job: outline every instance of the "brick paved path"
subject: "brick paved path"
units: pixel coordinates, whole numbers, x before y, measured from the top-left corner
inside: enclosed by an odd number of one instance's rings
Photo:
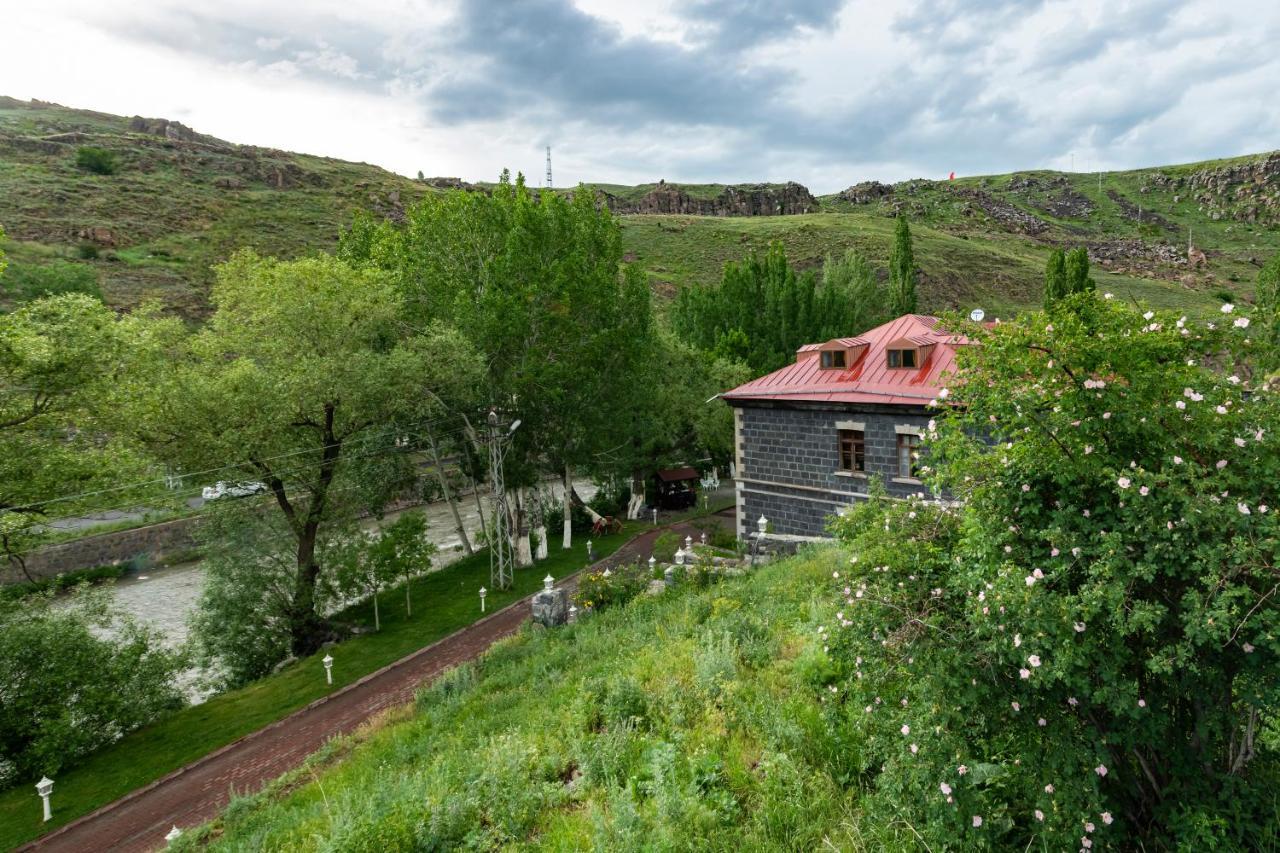
[[[493,643],[514,633],[529,615],[529,598],[524,598],[305,707],[281,720],[250,734],[31,843],[19,850],[64,851],[146,851],[165,847],[163,837],[173,825],[189,828],[215,817],[228,802],[232,788],[241,795],[259,790],[265,783],[295,767],[330,738],[351,732],[377,711],[411,702],[417,689],[450,667],[479,656]],[[646,531],[591,568],[602,568],[638,558],[646,560],[658,535],[668,530],[698,535],[690,525],[682,523]],[[576,587],[576,574],[561,581],[571,590]],[[731,509],[716,520],[732,524]]]

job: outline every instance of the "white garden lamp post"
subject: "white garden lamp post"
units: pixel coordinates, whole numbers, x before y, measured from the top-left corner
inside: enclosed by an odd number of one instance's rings
[[[182,831],[174,824],[171,829],[164,837],[167,844],[171,846],[174,841],[181,837]]]
[[[487,593],[487,589],[482,586],[479,590],[480,605],[482,613],[486,612],[485,611],[485,601]]]
[[[42,798],[43,814],[43,821],[47,821],[51,820],[52,814],[51,815],[50,797],[54,782],[46,776],[42,776],[41,780],[35,785],[38,795]]]
[[[676,564],[682,566],[685,564],[685,551],[682,549],[680,549],[675,552],[674,559]]]
[[[608,567],[603,571],[602,575],[604,578],[608,578],[612,575],[611,571]]]
[[[648,561],[649,566],[651,573],[656,569],[656,563],[657,565],[656,557],[651,556]]]
[[[691,535],[686,536],[685,543],[685,551],[688,553],[692,553],[692,547],[693,541]]]
[[[657,510],[656,508],[652,510],[652,517],[653,525],[657,526]]]
[[[703,531],[700,536],[701,544],[706,545],[707,539],[707,535],[705,531]]]
[[[762,536],[767,533],[768,521],[765,516],[761,515],[757,521],[757,528],[760,535]]]
[[[335,659],[329,654],[325,654],[327,655],[321,660],[326,672],[326,679],[328,684],[332,686],[332,667]]]
[[[576,622],[578,613],[578,608],[574,605],[570,605],[568,612],[568,621],[572,623],[572,622]]]
[[[552,591],[554,584],[554,578],[549,574],[543,578],[544,588],[547,591]]]

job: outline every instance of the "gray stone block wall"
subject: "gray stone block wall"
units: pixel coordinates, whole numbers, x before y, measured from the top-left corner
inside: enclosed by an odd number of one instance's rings
[[[897,425],[908,425],[925,431],[930,417],[923,409],[895,409],[884,406],[857,410],[843,407],[741,405],[740,526],[751,531],[761,514],[772,522],[774,532],[803,535],[825,535],[826,518],[867,493],[871,475],[881,475],[888,495],[904,498],[926,490],[922,484],[897,482]],[[839,474],[837,422],[854,421],[864,423],[867,478]]]

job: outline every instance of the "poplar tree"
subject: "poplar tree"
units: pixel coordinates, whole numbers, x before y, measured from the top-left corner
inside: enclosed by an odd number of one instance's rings
[[[899,214],[896,224],[894,242],[890,257],[889,311],[895,317],[917,312],[917,269],[914,262],[911,237],[906,217]]]
[[[1065,261],[1066,280],[1068,293],[1080,293],[1096,290],[1096,284],[1089,276],[1089,263],[1087,249],[1083,247],[1077,247],[1066,254]]]
[[[1060,249],[1056,249],[1051,252],[1046,268],[1043,304],[1046,310],[1068,293],[1065,253]]]

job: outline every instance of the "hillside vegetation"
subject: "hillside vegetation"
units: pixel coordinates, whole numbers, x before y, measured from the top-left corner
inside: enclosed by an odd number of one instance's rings
[[[791,261],[803,269],[854,246],[882,267],[888,259],[893,215],[904,212],[913,222],[923,310],[981,306],[999,315],[1038,303],[1045,261],[1053,247],[1087,245],[1100,288],[1162,306],[1195,311],[1249,298],[1258,267],[1280,246],[1280,152],[1259,156],[1101,174],[1038,171],[944,181],[866,182],[816,200],[798,184],[710,185],[645,184],[633,187],[590,184],[623,218],[627,257],[642,266],[658,295],[719,279],[723,264],[781,240]],[[416,197],[456,186],[489,189],[451,179],[413,180],[373,166],[224,142],[163,119],[128,118],[0,97],[0,223],[8,234],[13,279],[29,278],[29,268],[59,260],[87,266],[95,273],[107,303],[127,309],[152,296],[186,317],[201,318],[208,310],[209,267],[243,245],[285,259],[331,248],[359,208],[397,219]],[[80,152],[86,148],[106,151],[115,169],[101,174]],[[725,213],[785,210],[790,216],[702,216],[707,209]]]
[[[853,838],[847,822],[858,804],[849,788],[857,753],[824,721],[823,684],[829,669],[817,630],[832,569],[844,562],[835,549],[761,568],[754,575],[699,590],[681,590],[631,603],[557,630],[528,629],[491,650],[478,664],[461,666],[419,694],[417,706],[350,740],[336,744],[270,792],[233,802],[221,819],[202,834],[218,849],[365,850],[452,849],[590,849],[815,850],[828,838],[844,849],[902,841],[907,828],[886,827],[880,839]]]

